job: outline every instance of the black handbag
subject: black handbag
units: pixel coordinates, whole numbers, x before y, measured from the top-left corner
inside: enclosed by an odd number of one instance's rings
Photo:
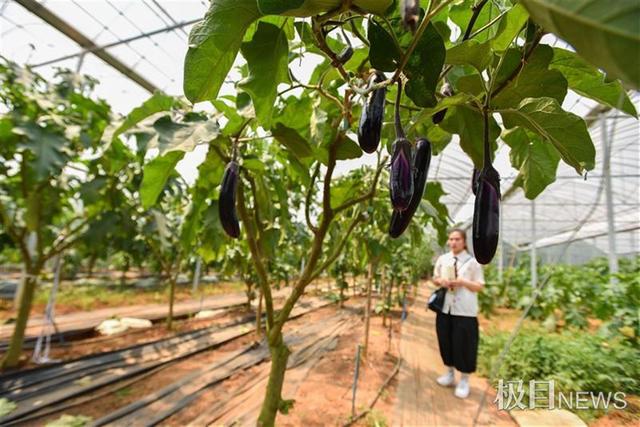
[[[444,306],[445,296],[448,289],[441,287],[433,292],[429,298],[427,305],[427,308],[437,313],[442,312],[443,306]]]

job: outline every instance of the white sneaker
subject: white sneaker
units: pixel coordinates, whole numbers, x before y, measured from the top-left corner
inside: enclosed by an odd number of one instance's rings
[[[467,379],[461,379],[461,380],[458,384],[455,389],[454,395],[459,398],[463,399],[467,398],[470,392],[470,389],[469,384]]]
[[[437,378],[437,383],[441,385],[446,387],[453,386],[455,381],[454,372],[450,371],[445,374]]]

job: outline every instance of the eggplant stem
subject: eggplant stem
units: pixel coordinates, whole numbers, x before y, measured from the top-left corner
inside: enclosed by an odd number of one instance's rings
[[[402,84],[401,80],[398,80],[398,88],[395,109],[395,123],[396,139],[406,139],[405,133],[401,123],[400,112],[400,106],[402,94]]]

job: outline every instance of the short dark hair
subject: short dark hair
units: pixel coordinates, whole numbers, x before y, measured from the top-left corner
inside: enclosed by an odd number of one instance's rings
[[[460,228],[452,228],[454,229],[450,229],[448,234],[451,234],[455,232],[460,234],[464,242],[464,248],[465,250],[468,249],[467,246],[467,236],[466,231]]]

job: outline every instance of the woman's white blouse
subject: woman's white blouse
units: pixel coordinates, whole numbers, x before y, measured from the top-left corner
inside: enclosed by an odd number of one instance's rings
[[[461,286],[452,290],[448,290],[446,294],[442,312],[454,315],[461,316],[476,317],[478,313],[478,305],[477,292],[471,291],[465,287]],[[468,251],[463,251],[457,255],[458,261],[458,277],[464,278],[468,280],[485,284],[482,267]],[[447,278],[452,278],[447,276],[452,275],[455,260],[452,251],[440,256],[435,263],[434,272],[434,277]]]

